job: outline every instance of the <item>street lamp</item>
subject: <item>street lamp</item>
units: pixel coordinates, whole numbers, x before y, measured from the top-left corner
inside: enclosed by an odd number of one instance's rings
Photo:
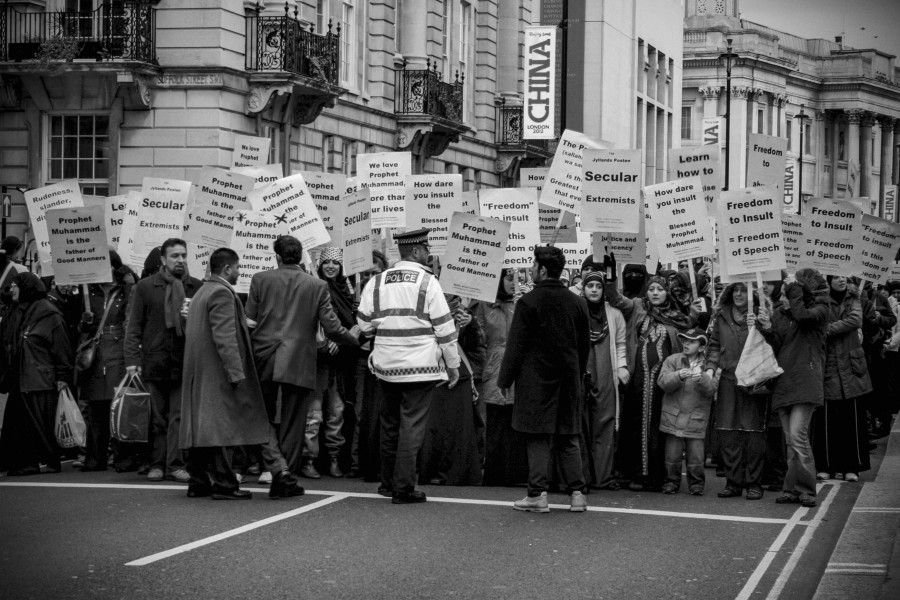
[[[732,38],[727,38],[727,52],[721,55],[720,58],[726,58],[726,109],[725,118],[726,122],[725,163],[725,180],[723,190],[724,191],[729,189],[730,171],[730,129],[731,95],[731,78],[732,58],[736,58],[739,56],[732,52]]]
[[[802,187],[803,181],[803,164],[804,142],[804,132],[806,120],[810,119],[809,115],[805,114],[803,105],[801,103],[800,112],[792,118],[799,120],[800,135],[799,138],[799,150],[798,154],[799,158],[798,163],[798,195],[797,214],[802,214],[802,209],[803,191]]]

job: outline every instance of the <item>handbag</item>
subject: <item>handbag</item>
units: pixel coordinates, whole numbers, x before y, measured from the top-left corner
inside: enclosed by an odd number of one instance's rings
[[[114,439],[125,442],[148,442],[151,414],[150,395],[137,375],[126,374],[116,389],[110,410],[110,434]]]
[[[86,424],[70,390],[67,385],[59,393],[56,411],[56,419],[55,434],[58,445],[63,448],[71,448],[86,445]]]
[[[84,372],[91,368],[93,364],[99,344],[100,337],[112,305],[118,292],[116,289],[108,299],[102,316],[96,334],[88,339],[80,343],[76,350],[75,363],[76,371]]]
[[[751,328],[746,342],[742,351],[735,373],[738,385],[744,388],[752,395],[763,395],[767,393],[766,383],[781,375],[784,371],[778,364],[771,347],[756,328]]]

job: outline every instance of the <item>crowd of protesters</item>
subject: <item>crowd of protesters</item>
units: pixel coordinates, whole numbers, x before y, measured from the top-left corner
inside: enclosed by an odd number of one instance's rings
[[[726,480],[717,497],[760,500],[766,491],[778,491],[776,502],[815,506],[817,478],[855,481],[870,465],[871,440],[887,435],[900,398],[900,281],[859,290],[858,281],[805,268],[756,289],[746,283],[721,284],[702,263],[649,273],[640,265],[617,266],[612,255],[568,271],[561,250],[539,246],[531,270],[503,269],[494,301],[474,301],[442,294],[438,261],[429,256],[427,232],[400,241],[401,260],[393,266],[376,250],[369,270],[347,277],[340,248],[318,249],[316,267],[304,264],[301,243],[287,235],[274,242],[278,268],[254,274],[248,295],[235,292],[241,258],[227,248],[214,251],[207,274],[188,274],[187,243],[173,238],[149,255],[140,276],[111,251],[112,283],[70,289],[30,273],[18,262],[19,240],[7,237],[1,250],[0,393],[8,394],[0,443],[0,469],[10,477],[60,471],[67,455],[56,446],[54,431],[57,395],[65,386],[74,391],[89,429],[76,463],[82,471],[136,472],[152,481],[168,480],[188,484],[188,495],[238,499],[250,496],[237,485],[253,476],[277,498],[302,495],[301,478],[354,477],[380,482],[379,492],[402,504],[425,500],[415,484],[527,486],[527,496],[514,504],[520,510],[548,512],[547,491],[569,492],[572,511],[583,511],[590,490],[681,491],[683,470],[689,494],[703,495],[709,468]],[[147,444],[111,440],[109,417],[114,394],[126,376],[138,376],[152,397]],[[739,384],[735,373],[750,332],[755,328],[771,347],[783,374],[751,389]],[[75,368],[75,348],[92,337],[100,341],[90,367]]]

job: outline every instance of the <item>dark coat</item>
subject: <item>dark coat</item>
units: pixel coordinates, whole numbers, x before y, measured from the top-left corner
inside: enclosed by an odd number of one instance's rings
[[[587,305],[584,299],[573,294],[557,279],[548,279],[537,283],[534,289],[517,302],[497,385],[504,389],[516,384],[516,398],[513,411],[512,424],[516,430],[528,433],[553,434],[580,434],[583,403],[583,381],[590,349],[590,325]]]
[[[96,336],[108,298],[115,292],[115,297],[109,308],[109,312],[103,326],[92,367],[78,375],[78,383],[81,391],[79,399],[83,401],[109,401],[113,399],[114,391],[124,377],[126,372],[124,353],[125,326],[128,315],[128,302],[132,285],[119,285],[111,289],[107,295],[101,285],[91,285],[89,289],[89,300],[94,321],[89,325],[82,323],[80,327],[81,335],[80,342]]]
[[[824,374],[824,398],[829,401],[856,398],[872,391],[872,386],[860,337],[860,329],[862,325],[862,308],[859,296],[855,289],[848,287],[843,301],[839,303],[830,296],[825,300],[829,310],[829,321],[827,327],[827,341]]]
[[[73,383],[73,352],[67,332],[66,325],[60,310],[47,299],[39,299],[31,303],[16,319],[4,319],[4,326],[17,326],[18,334],[4,331],[3,339],[9,341],[9,346],[3,349],[8,357],[4,361],[4,368],[16,369],[19,392],[32,392],[55,391],[57,382]],[[14,305],[13,310],[20,310]]]
[[[339,321],[333,309],[326,282],[308,274],[297,265],[283,265],[277,268],[257,273],[252,278],[246,306],[247,315],[257,323],[251,334],[256,365],[261,381],[283,383],[310,389],[316,389],[316,361],[317,347],[316,336],[320,323],[326,336],[339,343],[356,346],[359,342]]]
[[[722,369],[724,373],[733,375],[737,366],[749,333],[746,320],[740,323],[735,322],[733,314],[733,292],[735,284],[730,284],[723,292],[720,298],[719,304],[715,312],[715,318],[710,334],[709,343],[706,350],[706,364],[705,369]],[[754,292],[754,314],[758,314],[759,304],[756,294]]]
[[[179,445],[181,449],[262,444],[268,440],[269,424],[260,385],[254,366],[250,336],[241,302],[231,286],[220,278],[213,276],[196,294],[191,304],[185,330],[186,344],[183,376],[181,421],[179,433]]]
[[[126,366],[139,365],[142,369],[142,379],[149,381],[163,381],[180,382],[184,355],[185,338],[176,336],[175,332],[166,327],[165,314],[165,303],[166,281],[159,272],[139,282],[134,286],[130,303],[124,350]],[[188,275],[183,281],[185,296],[191,299],[203,283]]]
[[[823,404],[823,382],[826,328],[828,317],[828,310],[823,294],[815,295],[803,284],[793,283],[785,287],[784,293],[786,305],[773,312],[771,331],[762,331],[775,350],[777,362],[784,372],[774,383],[772,391],[772,409],[788,408],[794,404],[809,403],[819,406]]]

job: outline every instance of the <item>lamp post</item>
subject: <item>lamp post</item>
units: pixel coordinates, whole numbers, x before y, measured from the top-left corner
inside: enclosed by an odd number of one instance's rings
[[[729,190],[730,172],[730,129],[731,95],[731,80],[732,58],[736,58],[738,55],[732,52],[732,38],[727,38],[727,52],[719,56],[726,59],[726,100],[725,125],[726,129],[725,138],[726,136],[725,147],[725,180],[723,190]]]
[[[803,191],[802,187],[803,183],[803,165],[804,143],[804,132],[806,120],[810,119],[809,115],[805,114],[803,105],[801,103],[800,112],[792,118],[799,120],[799,129],[800,129],[798,158],[798,195],[797,214],[802,214],[802,209]]]

